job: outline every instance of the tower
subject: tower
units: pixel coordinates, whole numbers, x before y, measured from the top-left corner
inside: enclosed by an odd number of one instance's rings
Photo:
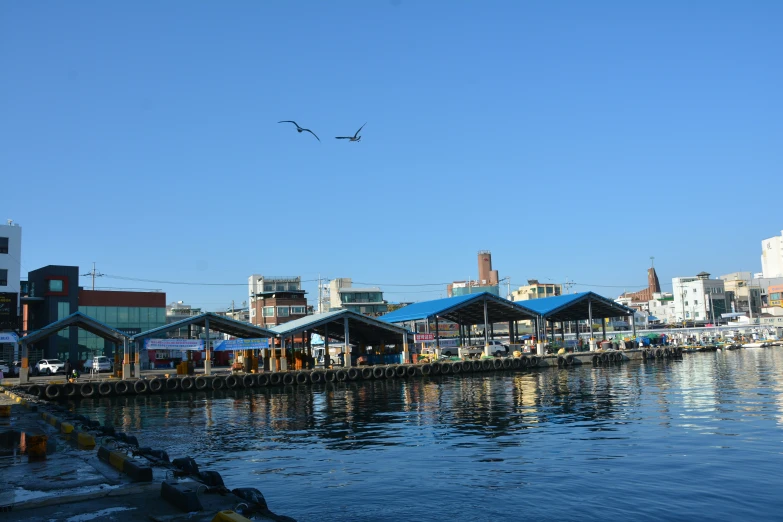
[[[480,285],[487,285],[491,284],[491,273],[492,271],[491,252],[487,250],[478,251],[478,280]],[[497,271],[495,271],[495,277],[497,277]]]

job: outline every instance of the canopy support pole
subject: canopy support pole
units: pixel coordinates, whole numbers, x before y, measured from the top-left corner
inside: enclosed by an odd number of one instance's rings
[[[287,371],[288,362],[287,358],[288,354],[288,343],[287,339],[284,335],[281,340],[281,346],[280,367],[280,371]],[[292,353],[293,351],[293,335],[291,337]]]
[[[484,352],[486,356],[490,356],[490,351],[488,333],[489,335],[488,328],[488,312],[487,301],[485,297],[484,302],[484,341],[485,343]]]
[[[330,367],[331,360],[329,350],[329,325],[328,323],[324,325],[324,368],[327,369]]]
[[[403,333],[403,364],[407,364],[411,363],[409,351],[408,336],[407,332]]]
[[[590,351],[596,351],[595,340],[593,334],[593,326],[592,307],[592,303],[590,298],[588,296],[588,308],[589,330],[589,347]]]
[[[29,384],[29,359],[28,346],[27,342],[23,341],[21,343],[21,364],[19,374],[19,378],[20,384]]]
[[[634,314],[630,316],[630,320],[632,325],[632,331],[634,339],[636,338],[636,331],[635,318],[635,314]]]
[[[437,356],[440,356],[441,352],[440,347],[440,338],[439,321],[438,316],[435,316],[435,332],[436,348],[436,352]]]
[[[124,337],[123,342],[123,354],[122,377],[124,379],[129,379],[131,376],[131,368],[130,361],[129,346],[128,339]]]
[[[605,342],[606,338],[606,319],[604,318],[602,318],[602,333],[603,339]]]
[[[205,352],[204,371],[205,375],[211,375],[211,362],[210,347],[209,324],[209,319],[207,316],[205,319]]]
[[[348,317],[344,317],[344,335],[345,339],[344,360],[344,368],[350,368],[352,364],[351,357],[351,353],[349,331],[349,321]],[[406,357],[407,355],[407,341],[405,347]]]
[[[140,350],[138,341],[134,341],[133,346],[134,360],[133,373],[135,378],[140,378],[141,367],[140,360]]]

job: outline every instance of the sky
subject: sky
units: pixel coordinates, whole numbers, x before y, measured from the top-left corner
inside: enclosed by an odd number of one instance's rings
[[[445,297],[445,282],[477,277],[476,251],[491,250],[494,268],[515,287],[533,278],[549,282],[575,281],[574,291],[592,290],[611,297],[644,287],[651,255],[665,291],[675,276],[760,270],[760,241],[781,233],[783,114],[783,3],[775,1],[622,2],[618,1],[271,1],[195,2],[171,0],[166,2],[0,2],[0,217],[23,225],[22,273],[50,264],[78,265],[84,274],[97,262],[96,287],[163,289],[169,302],[179,300],[216,312],[246,301],[248,275],[300,275],[314,299],[317,278],[351,277],[355,282],[380,284],[391,303]],[[353,133],[366,122],[360,143],[333,139]],[[278,120],[295,120],[321,137],[317,139]]]

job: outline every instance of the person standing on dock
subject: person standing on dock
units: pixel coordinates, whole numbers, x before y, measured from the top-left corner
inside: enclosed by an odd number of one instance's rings
[[[66,377],[66,379],[70,378],[72,369],[71,367],[71,363],[69,359],[66,359],[66,360],[63,367],[64,374]]]

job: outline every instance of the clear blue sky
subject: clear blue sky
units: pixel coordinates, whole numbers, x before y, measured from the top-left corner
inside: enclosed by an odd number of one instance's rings
[[[331,2],[0,2],[0,158],[2,219],[12,218],[24,226],[23,272],[48,264],[77,264],[86,272],[94,260],[105,274],[156,280],[245,284],[248,274],[348,277],[370,283],[433,283],[477,276],[476,250],[491,249],[495,268],[519,285],[530,278],[643,288],[651,255],[664,285],[674,276],[760,270],[760,241],[783,230],[782,196],[783,92],[783,2],[559,2],[355,1]],[[177,286],[102,278],[97,286],[163,288],[169,297],[216,310],[246,299],[246,287]],[[442,295],[443,287],[386,287],[388,300],[419,300]],[[276,121],[290,118],[318,133],[322,142]],[[338,142],[333,136],[351,134],[367,121],[361,143]],[[593,287],[615,297],[623,288]]]

